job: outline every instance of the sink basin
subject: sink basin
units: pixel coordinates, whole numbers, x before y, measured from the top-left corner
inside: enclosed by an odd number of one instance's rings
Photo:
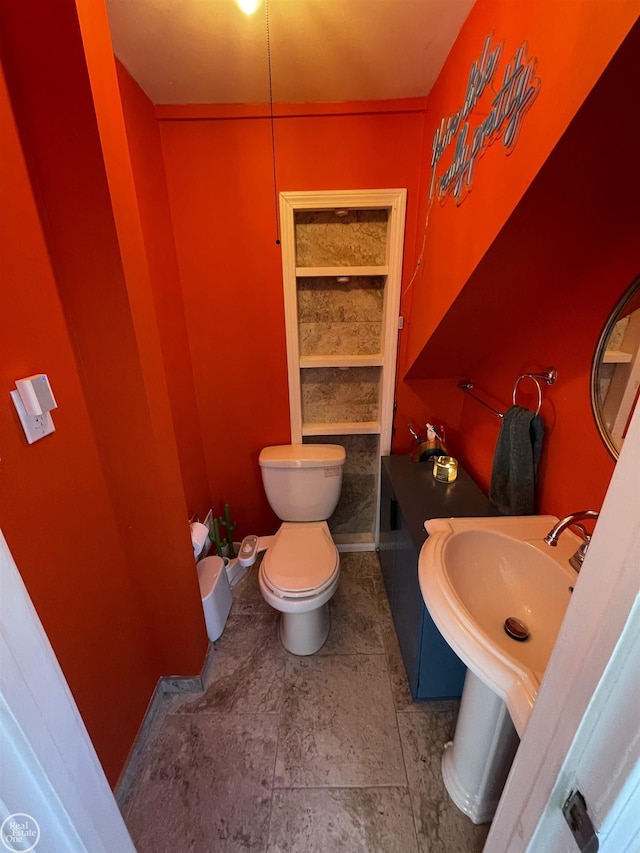
[[[421,551],[418,570],[420,586],[425,603],[440,632],[469,669],[504,701],[519,737],[523,734],[577,577],[568,561],[582,540],[570,531],[563,533],[557,547],[550,547],[542,540],[558,520],[553,516],[528,516],[524,517],[437,519],[424,523],[429,536]],[[506,634],[504,623],[511,616],[525,625],[528,636],[523,642]]]

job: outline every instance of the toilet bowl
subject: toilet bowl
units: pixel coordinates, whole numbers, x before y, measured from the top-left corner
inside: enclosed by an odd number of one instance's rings
[[[340,495],[345,452],[341,446],[305,444],[268,447],[261,452],[259,460],[265,492],[272,508],[283,522],[275,535],[269,538],[267,550],[259,569],[259,586],[265,601],[280,613],[279,628],[280,639],[286,650],[297,655],[311,655],[320,649],[327,639],[330,629],[329,601],[338,587],[340,571],[339,555],[326,521],[334,511]]]
[[[259,569],[259,587],[266,602],[280,612],[279,631],[281,642],[287,650],[297,655],[311,655],[320,649],[327,639],[330,629],[329,601],[338,587],[340,571],[339,555],[331,536],[326,522],[310,523],[285,523],[280,527],[265,555]]]

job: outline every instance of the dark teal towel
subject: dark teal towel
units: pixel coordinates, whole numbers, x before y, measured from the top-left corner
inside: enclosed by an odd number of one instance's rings
[[[505,413],[495,449],[489,495],[491,503],[504,515],[530,515],[536,512],[535,492],[538,465],[541,453],[544,430],[542,419],[529,409],[517,406],[513,406]]]

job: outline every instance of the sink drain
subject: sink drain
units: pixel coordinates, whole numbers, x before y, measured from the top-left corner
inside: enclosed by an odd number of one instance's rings
[[[517,641],[523,642],[529,638],[529,631],[525,624],[520,620],[514,617],[508,617],[504,623],[504,630],[510,637]]]

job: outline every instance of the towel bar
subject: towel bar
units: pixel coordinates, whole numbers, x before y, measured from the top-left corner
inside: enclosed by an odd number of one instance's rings
[[[526,378],[530,379],[535,382],[538,390],[538,403],[535,414],[538,415],[540,411],[542,403],[542,388],[539,380],[543,381],[548,385],[554,384],[557,379],[557,371],[555,367],[547,367],[545,370],[537,373],[525,373],[518,377],[514,385],[512,396],[513,406],[517,405],[516,400],[518,386],[521,381]],[[458,383],[458,387],[487,409],[495,416],[502,419],[505,413],[499,411],[495,409],[475,394],[473,393],[474,385],[472,380],[468,379]]]

